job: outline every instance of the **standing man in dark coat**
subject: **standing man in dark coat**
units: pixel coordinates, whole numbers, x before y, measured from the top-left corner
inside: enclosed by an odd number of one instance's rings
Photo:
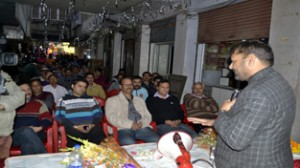
[[[230,53],[232,62],[229,67],[235,74],[235,79],[243,81],[248,81],[248,85],[245,89],[241,91],[237,99],[230,102],[230,100],[225,101],[221,107],[221,111],[216,120],[212,120],[195,118],[189,118],[189,120],[203,125],[214,126],[218,134],[217,145],[215,153],[216,163],[217,167],[228,168],[247,168],[251,167],[260,168],[293,168],[293,159],[291,151],[290,142],[291,131],[295,115],[295,108],[296,102],[294,92],[288,82],[278,73],[272,69],[274,58],[272,50],[268,45],[258,42],[242,42],[233,46]]]

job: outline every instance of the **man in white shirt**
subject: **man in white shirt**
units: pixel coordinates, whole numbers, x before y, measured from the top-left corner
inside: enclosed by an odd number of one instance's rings
[[[49,92],[53,94],[55,102],[56,102],[61,98],[67,94],[68,94],[68,92],[64,87],[57,84],[58,82],[58,78],[54,75],[53,74],[49,76],[48,79],[50,83],[49,85],[44,86],[43,90]]]

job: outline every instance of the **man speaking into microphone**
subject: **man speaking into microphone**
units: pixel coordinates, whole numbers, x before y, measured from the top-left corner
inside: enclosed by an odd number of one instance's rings
[[[228,68],[234,71],[236,80],[244,81],[248,81],[248,86],[241,91],[237,99],[224,101],[221,107],[217,120],[193,118],[188,118],[191,122],[214,127],[218,134],[215,156],[216,166],[219,168],[248,168],[252,167],[259,168],[293,168],[293,159],[290,144],[290,137],[295,115],[295,108],[296,102],[294,92],[289,84],[279,73],[274,71],[272,67],[274,60],[273,52],[269,45],[254,41],[250,42],[241,42],[234,45],[231,49],[230,53],[232,62]]]

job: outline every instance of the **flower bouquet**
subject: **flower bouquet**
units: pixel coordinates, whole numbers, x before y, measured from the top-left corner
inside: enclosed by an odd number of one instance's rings
[[[291,145],[292,153],[300,153],[300,144],[295,141],[291,140],[291,143],[290,141]]]
[[[141,167],[133,158],[133,157],[128,154],[126,150],[120,147],[115,140],[111,137],[107,137],[101,144],[102,145],[97,145],[86,140],[78,139],[80,138],[70,137],[73,139],[83,144],[80,148],[80,150],[83,156],[83,163],[84,167],[91,168],[100,167],[100,164],[102,167],[109,168],[141,168]],[[60,163],[68,165],[69,163],[68,157]],[[73,148],[69,148],[66,150],[73,150]]]

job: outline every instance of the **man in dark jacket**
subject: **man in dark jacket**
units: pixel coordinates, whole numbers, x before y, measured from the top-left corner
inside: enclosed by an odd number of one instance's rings
[[[178,130],[179,131],[183,131],[187,133],[193,137],[193,138],[197,136],[196,132],[189,128],[186,124],[182,123],[184,117],[184,113],[177,98],[174,96],[169,94],[170,86],[170,84],[168,80],[161,80],[158,84],[157,88],[157,92],[151,97],[148,97],[147,102],[146,100],[147,107],[150,112],[152,115],[153,121],[155,121],[157,125],[157,132],[159,135],[163,135],[169,132]]]

